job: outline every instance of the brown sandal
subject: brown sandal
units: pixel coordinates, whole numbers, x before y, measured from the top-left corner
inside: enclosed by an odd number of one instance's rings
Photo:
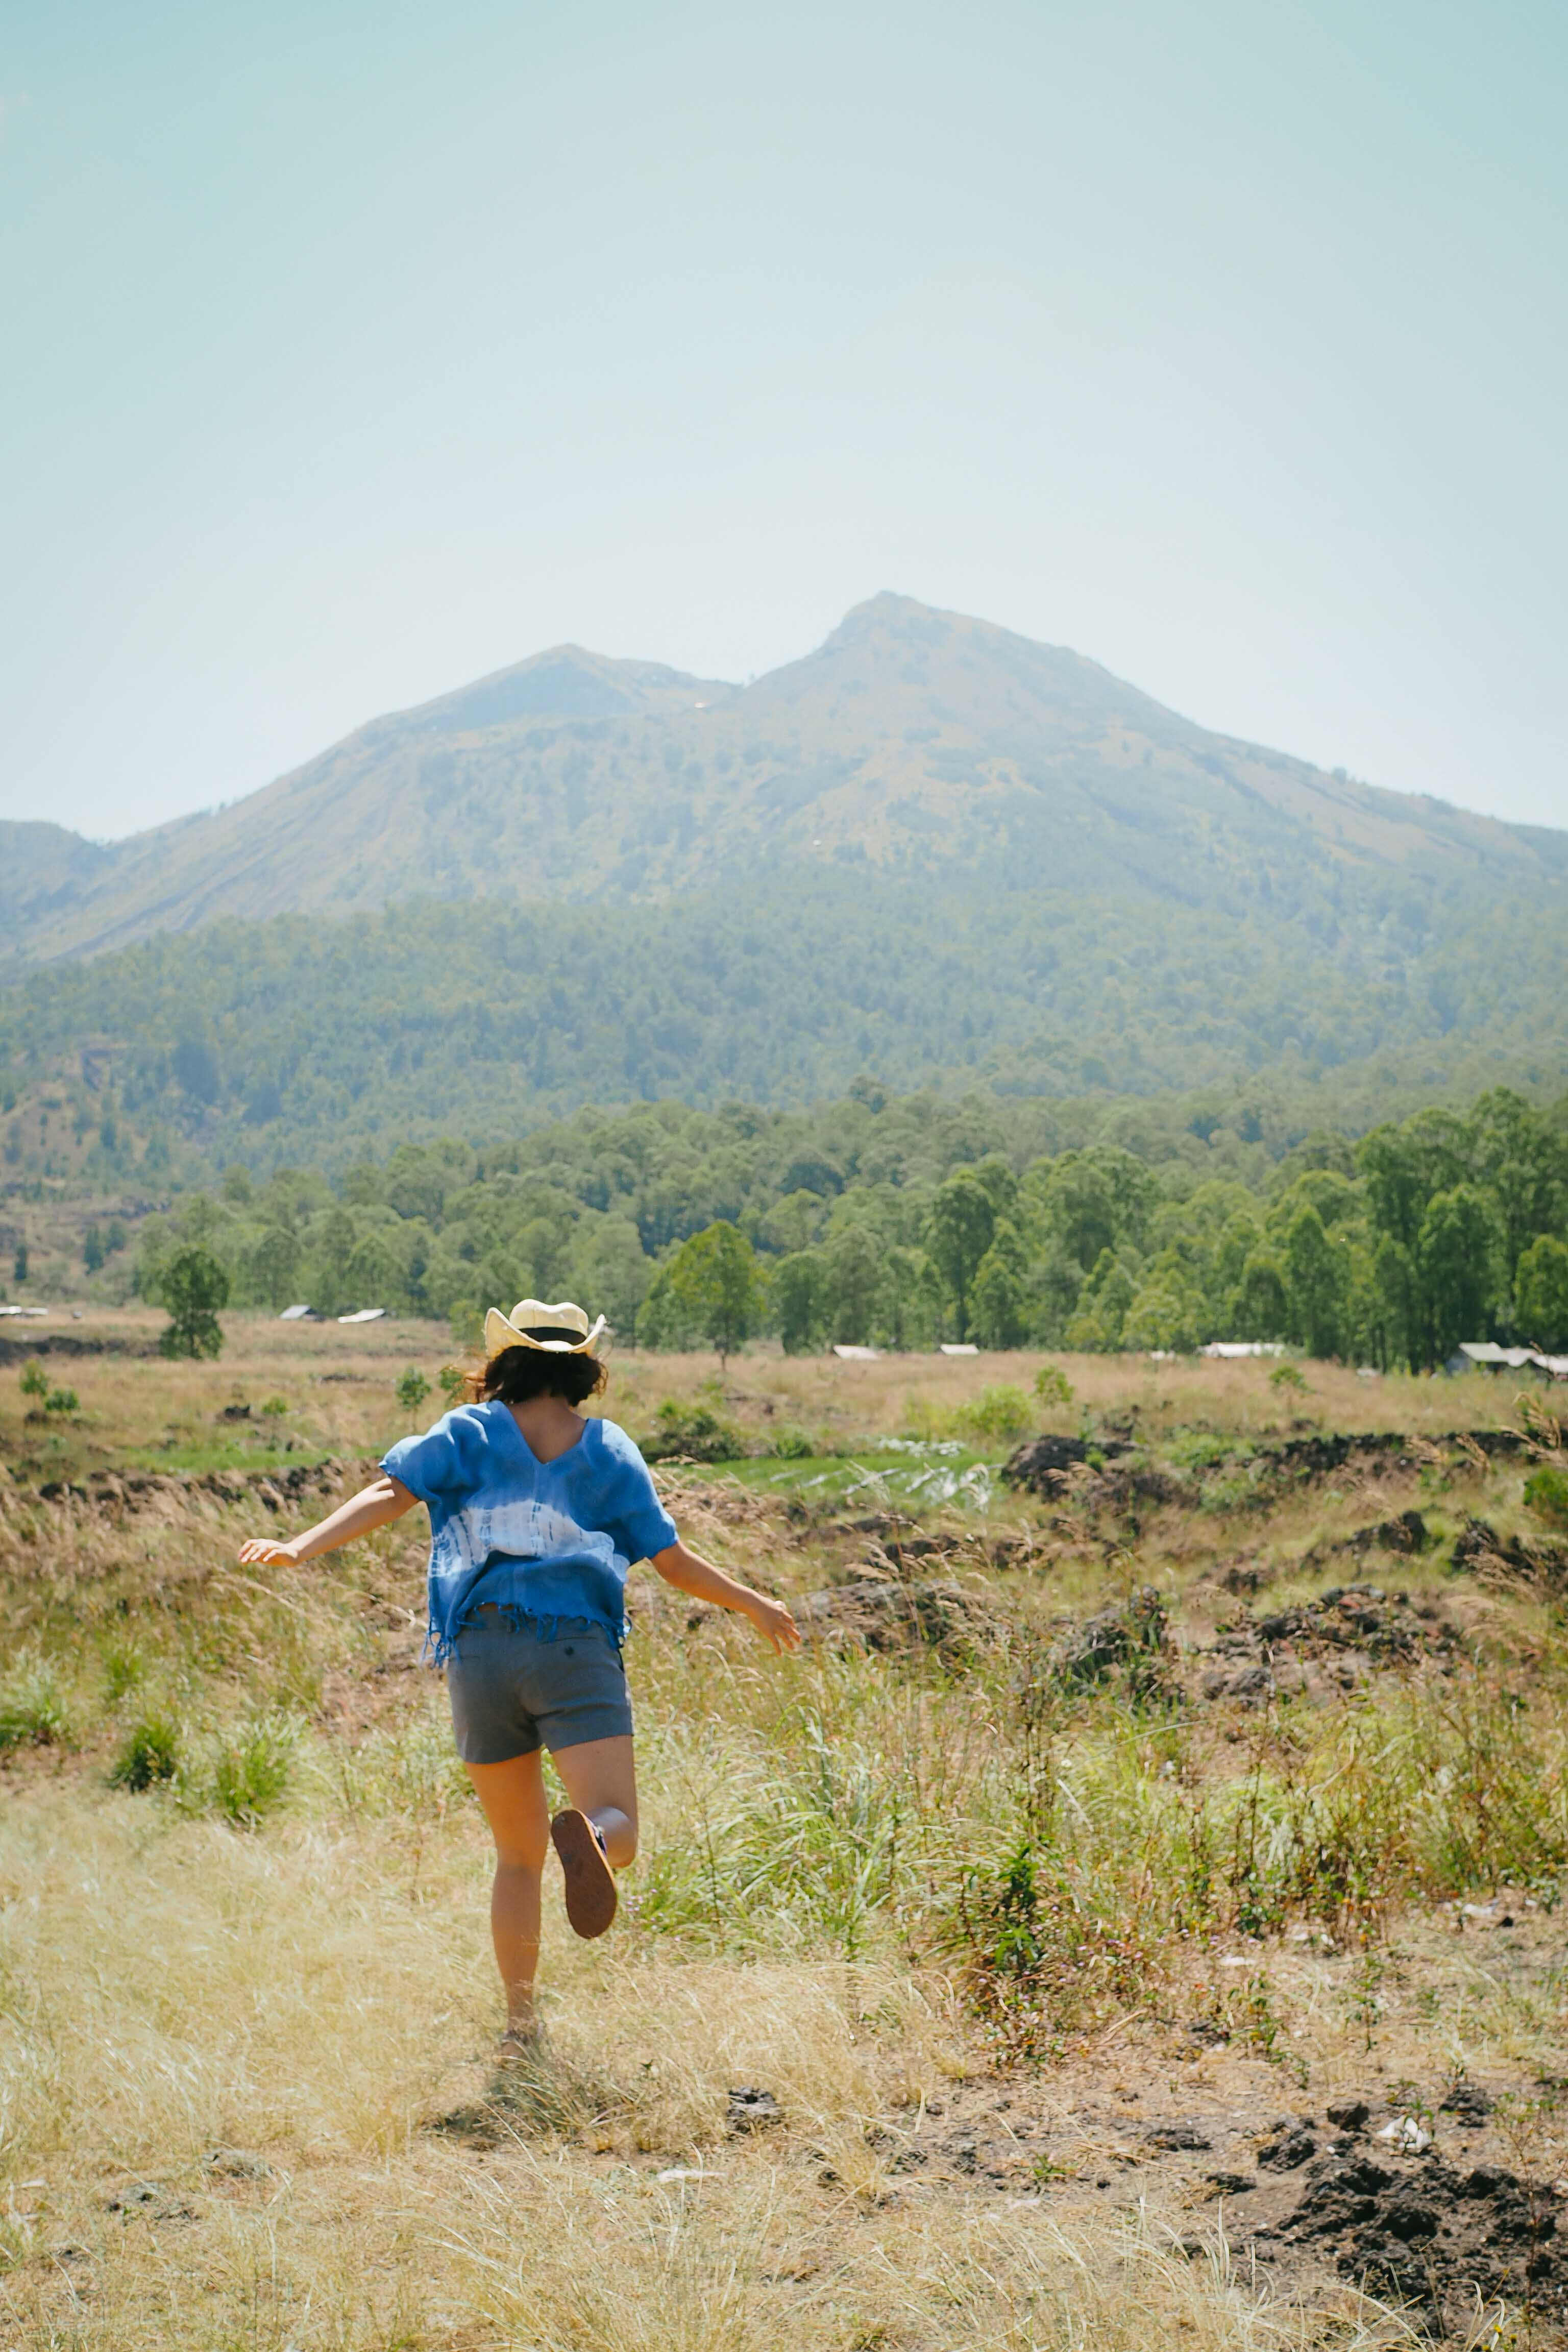
[[[569,1922],[578,1936],[589,1940],[603,1935],[614,1921],[617,1906],[616,1888],[599,1832],[582,1811],[565,1809],[552,1820],[551,1835],[563,1869],[565,1906]]]

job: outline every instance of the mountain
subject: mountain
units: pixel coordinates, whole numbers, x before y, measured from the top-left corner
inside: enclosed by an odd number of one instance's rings
[[[855,609],[815,654],[742,688],[562,646],[416,709],[375,720],[301,769],[232,806],[103,848],[44,824],[0,832],[0,912],[14,960],[0,995],[0,1181],[147,1180],[226,1164],[341,1163],[412,1136],[515,1134],[591,1101],[810,1103],[868,1074],[887,1086],[1066,1097],[1219,1091],[1203,1119],[1237,1118],[1236,1090],[1267,1086],[1304,1128],[1330,1112],[1353,1124],[1442,1090],[1568,1085],[1568,834],[1503,824],[1421,796],[1394,794],[1197,727],[1078,655],[886,594]]]
[[[417,709],[375,719],[293,773],[226,808],[154,829],[102,851],[42,826],[58,845],[32,851],[39,879],[6,913],[12,953],[31,960],[96,951],[215,919],[368,911],[414,896],[647,904],[742,881],[781,860],[864,859],[880,876],[967,868],[1096,892],[1134,886],[1193,906],[1218,903],[1230,885],[1305,858],[1318,872],[1473,866],[1523,879],[1558,864],[1564,841],[1363,784],[1194,726],[1075,653],[1035,644],[1001,628],[885,593],[855,609],[815,654],[742,688],[563,646]]]

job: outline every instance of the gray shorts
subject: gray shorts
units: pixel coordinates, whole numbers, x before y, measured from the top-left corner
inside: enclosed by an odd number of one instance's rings
[[[458,1756],[468,1764],[498,1764],[547,1747],[552,1752],[600,1738],[632,1734],[633,1719],[625,1672],[614,1640],[605,1626],[586,1620],[562,1619],[550,1641],[531,1630],[515,1630],[495,1609],[487,1607],[462,1628],[446,1670]]]

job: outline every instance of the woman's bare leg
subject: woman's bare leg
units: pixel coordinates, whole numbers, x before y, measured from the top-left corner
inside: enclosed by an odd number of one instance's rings
[[[539,1751],[494,1765],[466,1765],[494,1838],[497,1856],[491,1903],[491,1928],[496,1959],[507,1996],[509,2030],[531,2031],[534,2021],[534,1985],[541,1931],[541,1879],[549,1841],[549,1817]]]
[[[633,1738],[627,1734],[574,1745],[552,1752],[552,1759],[574,1807],[587,1816],[603,1836],[606,1858],[614,1869],[625,1869],[636,1856],[637,1839],[637,1809]]]

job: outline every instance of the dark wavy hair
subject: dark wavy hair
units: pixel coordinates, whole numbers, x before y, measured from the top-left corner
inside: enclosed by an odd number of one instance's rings
[[[479,1368],[464,1372],[464,1382],[469,1402],[497,1400],[520,1405],[540,1395],[554,1395],[575,1408],[604,1391],[608,1380],[608,1365],[591,1353],[557,1353],[515,1344],[506,1349]]]

